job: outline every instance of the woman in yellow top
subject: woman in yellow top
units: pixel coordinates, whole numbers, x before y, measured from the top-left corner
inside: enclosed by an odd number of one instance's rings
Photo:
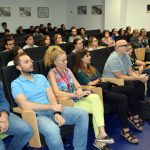
[[[56,46],[50,46],[47,50],[44,57],[44,62],[46,67],[54,66],[55,67],[51,69],[48,74],[48,79],[50,80],[52,88],[54,92],[57,97],[68,97],[74,100],[74,106],[85,110],[93,115],[93,124],[96,140],[95,138],[94,146],[95,146],[100,149],[105,150],[110,150],[111,148],[106,143],[110,144],[114,143],[114,140],[107,135],[104,128],[104,113],[103,106],[102,102],[100,98],[97,94],[92,94],[91,95],[89,91],[83,91],[80,84],[78,82],[69,68],[67,68],[67,58],[66,54],[60,47]]]

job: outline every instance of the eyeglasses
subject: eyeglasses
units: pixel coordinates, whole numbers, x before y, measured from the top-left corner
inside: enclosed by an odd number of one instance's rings
[[[121,45],[118,47],[128,47],[130,45],[126,44],[125,45]]]

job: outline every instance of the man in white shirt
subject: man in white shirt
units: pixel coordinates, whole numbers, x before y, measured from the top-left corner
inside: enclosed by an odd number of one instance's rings
[[[26,35],[24,39],[25,39],[26,45],[22,48],[24,49],[36,47],[39,47],[36,45],[34,45],[34,40],[32,35]]]

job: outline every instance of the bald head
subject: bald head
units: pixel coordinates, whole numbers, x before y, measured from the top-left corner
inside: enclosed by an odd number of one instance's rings
[[[127,41],[125,40],[118,40],[115,45],[116,49],[117,48],[123,45],[128,45]]]
[[[118,40],[115,45],[115,50],[120,53],[122,54],[126,54],[126,53],[128,50],[128,44],[126,40]]]

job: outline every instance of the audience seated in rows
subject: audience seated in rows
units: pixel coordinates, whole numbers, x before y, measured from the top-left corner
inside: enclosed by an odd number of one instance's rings
[[[26,45],[22,48],[24,49],[36,47],[39,47],[36,45],[34,45],[34,41],[33,36],[29,34],[30,35],[26,35],[24,39],[25,39]]]
[[[49,31],[53,30],[52,29],[52,24],[51,23],[47,23],[48,32]]]
[[[82,39],[80,35],[77,35],[77,31],[76,27],[72,27],[71,30],[71,35],[68,40],[69,42],[73,42],[73,40],[79,38],[77,39]]]
[[[116,41],[116,37],[118,36],[118,32],[116,28],[114,28],[112,29],[112,33],[111,37],[113,41]]]
[[[74,107],[82,109],[93,115],[93,125],[95,133],[95,140],[94,144],[98,149],[101,146],[108,150],[109,150],[108,145],[104,144],[104,145],[100,143],[102,142],[111,144],[115,141],[111,138],[109,138],[104,128],[104,117],[103,104],[100,98],[97,94],[93,94],[89,91],[83,91],[80,84],[78,82],[74,76],[70,69],[67,68],[67,57],[65,51],[63,51],[60,47],[56,46],[50,46],[47,50],[44,57],[44,62],[46,67],[55,66],[55,67],[50,70],[48,74],[48,78],[51,84],[53,90],[55,94],[58,98],[67,97],[73,100],[74,102]]]
[[[73,54],[75,54],[79,51],[83,49],[83,43],[82,39],[77,38],[73,40],[74,49],[72,51]]]
[[[128,101],[130,101],[131,100],[129,96],[132,92],[133,88],[132,87],[124,86],[120,86],[110,87],[110,83],[108,83],[106,79],[102,77],[102,76],[97,69],[90,64],[91,62],[91,58],[90,54],[88,50],[82,50],[76,54],[76,62],[74,70],[77,79],[81,85],[95,86],[100,87],[102,88],[104,103],[107,103],[108,105],[112,104],[116,104],[117,106],[118,113],[119,113],[122,130],[121,135],[128,141],[134,144],[138,143],[139,141],[131,132],[129,128],[128,121],[127,113],[128,111]],[[141,129],[139,128],[140,132],[142,128]]]
[[[142,43],[143,43],[145,48],[148,49],[149,49],[149,41],[147,40],[149,40],[147,36],[147,32],[145,28],[142,28],[140,31],[140,35],[141,35],[143,39],[142,38]]]
[[[0,81],[0,134],[5,134],[12,135],[13,137],[10,142],[7,148],[7,150],[22,150],[23,148],[29,141],[33,135],[33,130],[31,126],[27,123],[21,119],[21,118],[10,112],[10,107],[5,97],[5,96],[2,83]],[[0,138],[0,150],[6,150],[6,148],[2,140]]]
[[[141,131],[142,130],[143,130],[141,122],[141,119],[139,115],[140,103],[140,101],[144,101],[145,95],[144,96],[145,90],[145,84],[143,83],[146,83],[148,79],[148,76],[145,74],[140,75],[136,73],[132,69],[132,65],[129,57],[127,53],[128,53],[129,49],[128,48],[128,43],[124,40],[120,40],[116,42],[115,50],[108,58],[105,64],[103,72],[103,76],[106,77],[117,78],[124,79],[125,85],[131,86],[133,89],[132,94],[129,95],[131,99],[131,101],[129,101],[130,105],[130,108],[132,112],[132,115],[129,116],[129,120],[134,126],[136,128]]]
[[[23,30],[23,27],[21,26],[20,25],[16,31],[17,35],[24,35],[25,34]]]
[[[133,48],[135,49],[136,48],[140,48],[138,44],[138,43],[139,30],[138,29],[134,29],[133,32],[133,36],[130,40],[130,42]]]
[[[63,42],[62,37],[60,34],[55,34],[54,37],[54,44],[62,44],[67,42]]]
[[[9,37],[7,37],[4,42],[5,48],[6,48],[5,51],[9,51],[13,50],[15,44],[15,40],[13,38]]]
[[[65,24],[61,24],[60,29],[62,29],[64,32],[66,29]]]
[[[5,29],[4,34],[4,35],[8,36],[12,35],[12,34],[9,29]]]
[[[125,35],[129,35],[132,34],[132,31],[130,26],[127,26],[125,31]]]
[[[120,28],[118,31],[118,35],[122,36],[125,35],[125,32],[123,28]]]
[[[14,63],[16,67],[20,72],[21,73],[19,77],[14,80],[11,84],[11,88],[12,94],[16,102],[22,109],[35,111],[36,115],[39,132],[45,137],[45,140],[48,147],[48,149],[57,150],[64,150],[63,143],[61,138],[60,131],[59,127],[63,125],[74,125],[74,134],[73,143],[74,149],[81,150],[86,150],[87,143],[88,123],[88,114],[83,110],[79,108],[67,107],[64,106],[58,103],[53,91],[48,80],[42,75],[38,74],[34,74],[32,73],[34,70],[32,61],[30,57],[24,53],[20,53],[14,60]],[[77,95],[80,96],[80,93]],[[22,139],[24,138],[20,138],[20,140]]]
[[[13,59],[18,55],[18,54],[23,52],[23,49],[21,47],[17,46],[15,46],[12,51],[13,53]],[[7,66],[11,66],[14,65],[14,61],[12,60],[13,61],[8,62]]]
[[[58,28],[55,26],[54,25],[53,30],[54,32],[58,32]]]
[[[33,34],[34,32],[34,26],[31,25],[29,31],[30,29],[30,34]]]
[[[44,24],[40,24],[39,28],[39,32],[43,34],[44,30]]]
[[[99,46],[98,39],[95,37],[93,37],[91,36],[88,41],[88,50],[90,51],[98,49],[102,48]]]
[[[50,37],[48,35],[44,35],[41,40],[41,44],[39,45],[44,46],[49,46],[50,44]]]
[[[88,37],[86,31],[84,27],[83,27],[81,28],[80,29],[80,35],[83,40],[83,41],[88,40]]]
[[[40,30],[39,26],[35,26],[33,36],[43,35],[40,31]]]
[[[6,22],[2,22],[1,25],[4,32],[7,28],[7,23]]]
[[[107,46],[114,46],[115,45],[115,41],[111,38],[109,34],[109,30],[104,30],[103,33],[103,38],[101,39],[102,43],[103,43]]]
[[[128,50],[129,48],[128,54],[129,54],[132,65],[132,68],[135,72],[136,73],[139,75],[142,74],[148,74],[146,75],[150,76],[150,67],[148,67],[150,66],[146,67],[146,63],[142,61],[137,59],[133,56],[135,56],[133,49],[131,45],[129,45]],[[150,77],[147,82],[147,90],[146,95],[147,93],[146,97],[147,95],[147,100],[149,100],[150,98]],[[139,66],[138,70],[136,70],[135,66]]]

